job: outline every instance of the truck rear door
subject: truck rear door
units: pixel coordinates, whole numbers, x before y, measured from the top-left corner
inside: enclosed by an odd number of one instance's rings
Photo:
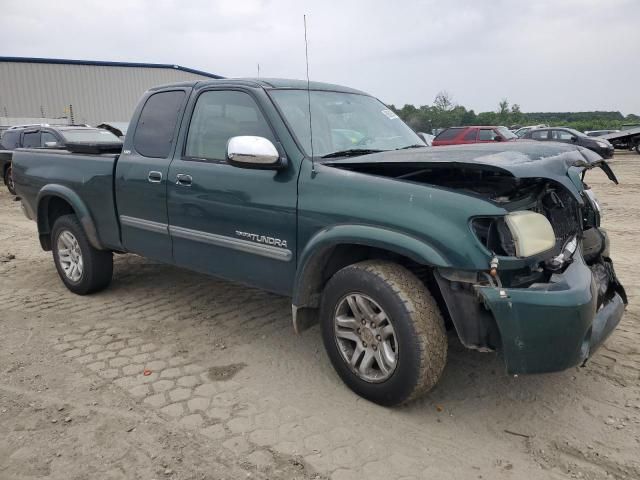
[[[172,263],[172,245],[168,230],[167,195],[168,170],[175,148],[177,132],[191,87],[149,93],[141,103],[132,120],[135,129],[126,137],[122,154],[117,163],[115,181],[117,209],[121,226],[122,243],[126,250],[168,263]]]

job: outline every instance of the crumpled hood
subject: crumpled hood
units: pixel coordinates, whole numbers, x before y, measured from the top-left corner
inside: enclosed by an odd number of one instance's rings
[[[355,157],[328,160],[321,162],[326,165],[338,165],[343,166],[369,164],[423,164],[430,166],[447,166],[458,165],[462,168],[471,168],[506,172],[517,178],[550,178],[569,187],[572,183],[566,174],[571,167],[586,169],[600,167],[614,183],[618,183],[614,173],[602,157],[593,151],[579,146],[550,142],[522,141],[489,144],[477,144],[420,148],[383,152]]]

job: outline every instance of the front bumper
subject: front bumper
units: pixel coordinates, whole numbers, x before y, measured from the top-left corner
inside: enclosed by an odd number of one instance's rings
[[[574,255],[573,262],[560,274],[554,274],[549,283],[534,285],[528,288],[511,288],[477,287],[478,291],[492,314],[500,332],[502,352],[508,373],[512,374],[560,371],[580,364],[587,360],[610,334],[621,320],[626,305],[626,294],[614,274],[612,265],[605,295],[598,298],[598,282],[585,262],[579,249]]]
[[[603,147],[597,146],[593,146],[595,147],[587,147],[589,148],[593,151],[597,153],[605,159],[609,159],[613,157],[615,150],[613,146],[605,148]]]

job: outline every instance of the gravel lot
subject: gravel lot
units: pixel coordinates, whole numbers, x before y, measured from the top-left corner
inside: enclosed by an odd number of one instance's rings
[[[458,478],[463,479],[640,478],[640,274],[640,155],[620,152],[611,163],[622,184],[611,185],[600,171],[587,175],[605,210],[605,224],[611,235],[614,262],[632,302],[621,325],[586,367],[560,373],[513,378],[505,375],[497,355],[465,350],[451,337],[449,361],[442,381],[430,395],[402,409],[385,409],[361,400],[343,386],[325,356],[317,326],[298,337],[292,332],[289,300],[128,255],[117,256],[112,287],[88,298],[70,294],[58,279],[50,254],[40,250],[35,223],[28,221],[5,189],[0,187],[0,454],[0,479],[195,479],[282,478],[381,479]]]

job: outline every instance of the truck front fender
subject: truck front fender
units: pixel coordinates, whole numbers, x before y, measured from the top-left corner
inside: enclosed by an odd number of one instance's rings
[[[293,290],[293,305],[298,308],[311,307],[317,307],[316,295],[322,287],[322,275],[327,260],[331,254],[334,247],[342,245],[359,245],[369,247],[373,247],[407,257],[420,264],[436,267],[451,267],[451,264],[445,256],[434,247],[417,238],[407,234],[371,225],[345,224],[331,226],[321,230],[314,235],[305,246],[299,258]]]
[[[101,250],[104,248],[99,238],[95,224],[90,212],[85,203],[76,192],[65,186],[58,184],[47,184],[39,192],[36,199],[37,211],[37,222],[40,239],[43,249],[48,250],[52,247],[46,243],[51,233],[52,226],[49,221],[49,209],[50,203],[53,198],[58,198],[64,200],[71,208],[77,217],[83,227],[89,241],[94,248]]]

